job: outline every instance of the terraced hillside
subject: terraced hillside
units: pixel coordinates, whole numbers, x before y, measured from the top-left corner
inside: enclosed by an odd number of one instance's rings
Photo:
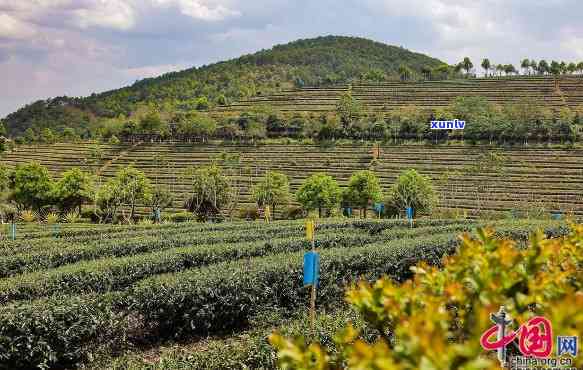
[[[292,191],[296,190],[307,176],[317,172],[326,172],[336,177],[343,186],[354,171],[372,168],[378,174],[386,190],[402,170],[413,168],[431,177],[440,193],[440,207],[466,212],[471,216],[478,211],[495,211],[536,212],[567,211],[583,214],[583,150],[531,149],[500,149],[504,159],[498,168],[490,167],[483,159],[488,150],[480,147],[442,146],[382,146],[379,159],[372,162],[371,145],[346,145],[327,148],[314,145],[263,145],[257,146],[170,144],[142,144],[134,147],[100,145],[102,155],[95,161],[95,145],[56,144],[30,147],[20,147],[18,151],[5,154],[1,161],[10,166],[31,161],[37,161],[47,166],[56,177],[65,169],[76,166],[101,174],[104,181],[122,167],[131,164],[144,171],[152,181],[168,185],[175,195],[173,207],[176,211],[182,208],[188,189],[187,182],[181,176],[186,167],[208,164],[225,153],[238,153],[241,162],[230,169],[234,183],[240,188],[240,200],[238,208],[252,206],[249,189],[266,170],[277,170],[290,176]]]
[[[427,108],[434,108],[449,105],[457,96],[479,96],[484,97],[493,103],[503,104],[509,101],[525,98],[534,98],[554,107],[566,106],[573,107],[583,104],[583,76],[561,77],[557,79],[553,77],[535,76],[537,77],[485,78],[464,80],[409,82],[392,82],[376,84],[356,84],[352,86],[353,96],[362,102],[369,109],[379,111],[388,111],[396,107],[407,105],[414,105]],[[222,110],[238,112],[247,110],[252,107],[263,104],[271,106],[282,111],[326,112],[335,110],[338,97],[347,89],[344,85],[330,88],[320,87],[315,87],[287,90],[281,92],[240,101]]]

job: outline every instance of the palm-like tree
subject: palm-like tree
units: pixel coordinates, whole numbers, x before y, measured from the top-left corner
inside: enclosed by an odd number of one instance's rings
[[[517,73],[517,71],[515,67],[511,64],[507,64],[503,66],[504,70],[504,71],[507,76],[514,73]]]
[[[551,74],[556,76],[560,74],[561,72],[561,68],[560,63],[554,60],[552,62],[551,60],[550,68],[549,70]]]
[[[474,67],[469,57],[465,57],[462,62],[462,67],[466,72],[466,74],[469,74],[470,70]]]
[[[549,72],[549,65],[547,61],[543,59],[539,61],[539,65],[538,69],[540,74],[544,74]]]
[[[539,72],[538,69],[538,64],[534,59],[530,61],[530,68],[532,69],[533,73],[533,74],[537,74]]]
[[[491,65],[490,60],[488,58],[484,58],[481,64],[482,67],[485,71],[485,75],[487,78],[488,74],[489,69],[490,71]]]
[[[524,59],[523,59],[521,63],[521,67],[523,70],[525,75],[528,73],[530,76],[530,65],[531,67],[530,60],[526,58]]]

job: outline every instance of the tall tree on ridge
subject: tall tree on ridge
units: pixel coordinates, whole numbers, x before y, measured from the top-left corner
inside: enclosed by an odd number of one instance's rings
[[[490,71],[491,65],[490,60],[488,58],[484,58],[481,64],[482,67],[485,71],[485,75],[487,78],[488,74],[489,69]]]

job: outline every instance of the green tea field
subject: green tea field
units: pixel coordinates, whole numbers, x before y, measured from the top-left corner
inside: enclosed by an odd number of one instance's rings
[[[100,368],[152,368],[148,361],[166,368],[273,368],[274,357],[265,341],[265,335],[275,328],[301,334],[305,328],[309,294],[302,286],[302,254],[311,247],[305,239],[304,221],[280,221],[269,224],[250,222],[211,224],[184,223],[180,224],[117,226],[107,225],[63,225],[58,234],[45,226],[29,226],[21,231],[16,241],[4,240],[0,242],[0,350],[1,368],[11,369],[52,368],[69,368],[83,364]],[[437,265],[443,256],[454,252],[460,233],[472,231],[485,223],[474,221],[418,220],[412,229],[402,220],[363,220],[329,219],[317,223],[315,246],[321,253],[321,279],[317,295],[318,336],[327,337],[352,314],[347,310],[341,310],[344,288],[360,279],[375,279],[385,274],[400,282],[411,275],[409,268],[422,260]],[[531,230],[541,228],[550,236],[562,235],[568,229],[559,221],[499,221],[491,223],[500,235],[525,241]],[[180,346],[180,351],[167,351],[173,342]]]

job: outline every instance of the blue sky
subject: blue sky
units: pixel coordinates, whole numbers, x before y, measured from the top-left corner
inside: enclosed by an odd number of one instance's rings
[[[469,55],[477,66],[484,56],[496,63],[518,63],[523,57],[552,60],[583,61],[583,0],[473,0],[356,0],[352,1],[310,0],[0,0],[0,118],[31,101],[60,95],[81,96],[123,86],[142,78],[227,59],[297,39],[330,34],[360,36],[422,52],[452,64]]]

